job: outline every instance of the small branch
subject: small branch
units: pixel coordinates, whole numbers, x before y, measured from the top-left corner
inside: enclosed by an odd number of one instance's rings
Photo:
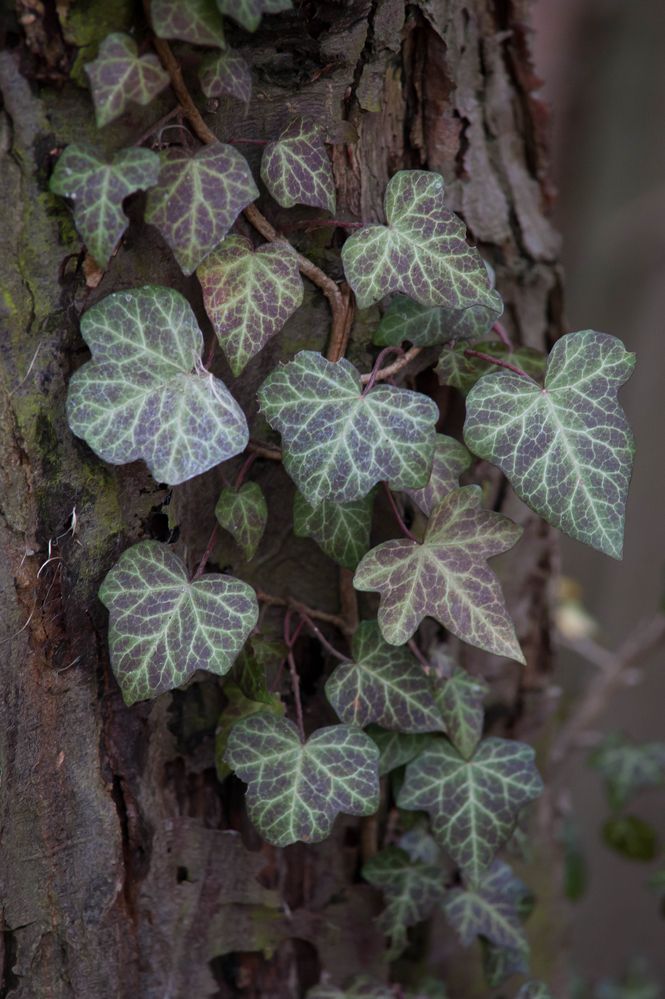
[[[258,456],[257,452],[252,451],[244,462],[239,471],[234,483],[234,490],[238,491],[242,485],[248,472]]]
[[[151,126],[142,133],[132,144],[139,147],[174,118],[182,114],[182,108],[178,105],[159,119]]]
[[[382,364],[385,358],[390,355],[396,353],[403,358],[405,351],[399,346],[389,346],[382,349],[376,358],[369,376],[364,384],[362,395],[363,396],[370,392],[375,383]]]
[[[412,653],[418,660],[423,667],[425,674],[430,675],[433,671],[433,669],[413,638],[407,642],[408,647]]]
[[[300,690],[300,680],[295,661],[293,649],[299,631],[292,635],[290,626],[291,622],[292,610],[288,609],[284,617],[283,630],[284,640],[288,650],[287,659],[290,671],[292,687],[295,703],[297,723],[301,741],[305,743],[305,735],[304,722]]]
[[[256,590],[257,599],[268,606],[283,607],[290,608],[299,613],[303,611],[310,617],[315,620],[319,620],[332,625],[338,629],[342,634],[349,634],[349,629],[347,623],[340,615],[330,613],[307,606],[295,600],[288,600],[284,598],[275,596],[261,590]]]
[[[472,349],[467,349],[463,352],[465,357],[474,357],[496,366],[504,368],[532,382],[536,382],[529,374],[522,369],[506,361],[488,354]]]
[[[261,442],[250,440],[248,444],[247,449],[259,456],[269,460],[278,461],[278,462],[282,460],[282,453],[280,449],[262,444]]]
[[[409,539],[417,543],[420,543],[418,539],[405,524],[396,503],[395,499],[387,482],[383,481],[382,484],[395,519],[402,533]]]
[[[334,657],[343,662],[351,662],[350,658],[337,650],[325,637],[321,631],[314,622],[307,612],[303,610],[298,611],[301,618],[312,632],[324,648]]]
[[[219,524],[216,523],[210,535],[207,546],[199,563],[197,568],[192,577],[191,580],[193,582],[200,578],[204,572],[208,561],[214,549],[217,540],[219,528]]]
[[[397,360],[385,368],[378,371],[375,377],[374,382],[386,380],[396,374],[409,364],[414,358],[420,354],[423,348],[415,346],[413,346]],[[366,385],[371,378],[372,372],[361,375],[361,382]]]
[[[506,348],[512,351],[512,342],[508,333],[504,325],[499,321],[497,321],[493,324],[492,329],[497,335]]]

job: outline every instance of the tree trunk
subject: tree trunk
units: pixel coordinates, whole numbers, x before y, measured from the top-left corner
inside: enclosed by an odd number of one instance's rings
[[[3,193],[2,282],[3,337],[0,349],[0,631],[3,697],[0,709],[0,913],[3,927],[0,996],[22,999],[196,999],[208,996],[299,997],[325,970],[338,982],[361,970],[387,976],[382,937],[372,922],[380,897],[356,876],[367,827],[346,818],[320,847],[262,848],[243,815],[241,785],[214,775],[214,730],[223,698],[221,682],[210,678],[132,708],[125,707],[107,662],[106,613],[96,597],[100,581],[123,549],[142,538],[170,541],[191,562],[201,555],[214,520],[213,507],[228,470],[222,467],[170,491],[153,481],[142,464],[107,467],[67,428],[64,405],[69,374],[87,357],[76,327],[81,311],[116,289],[159,283],[183,290],[209,333],[196,280],[184,278],[155,231],[142,223],[135,198],[132,227],[97,288],[86,286],[69,210],[46,188],[55,148],[83,140],[113,148],[132,143],[174,103],[170,93],[97,133],[89,94],[68,76],[85,28],[115,6],[99,2],[37,3],[19,0],[20,24],[7,17],[7,47],[0,57],[0,189]],[[220,139],[274,138],[296,112],[313,115],[330,127],[340,217],[380,221],[385,183],[401,167],[442,172],[450,206],[463,215],[484,256],[493,263],[514,339],[542,348],[558,334],[560,293],[556,237],[547,218],[550,196],[542,137],[543,111],[530,92],[535,82],[527,52],[526,0],[360,0],[305,2],[296,11],[265,19],[258,34],[233,39],[254,69],[254,98],[244,118],[236,105],[207,110],[206,119]],[[547,528],[516,501],[495,475],[493,503],[526,526],[525,539],[498,567],[529,665],[524,669],[460,647],[465,664],[493,682],[493,730],[535,737],[546,718],[552,547]],[[248,569],[230,540],[221,540],[210,562],[267,589],[335,612],[340,602],[336,569],[312,543],[290,535],[291,486],[281,468],[266,460],[254,466],[271,496],[271,520],[258,558]],[[260,436],[254,392],[273,365],[305,346],[323,350],[328,326],[326,301],[309,285],[304,305],[278,338],[234,382],[221,359],[216,363]],[[310,724],[328,718],[321,692],[325,662],[313,645],[304,667],[305,704]],[[340,278],[336,239],[325,229],[296,237],[333,277]],[[458,432],[462,405],[422,367],[418,385],[438,398],[448,432]],[[368,370],[371,323],[364,314],[356,319],[348,356]],[[434,970],[447,961],[448,936],[431,949]],[[272,209],[277,227],[313,215]],[[466,971],[465,999],[480,993]]]

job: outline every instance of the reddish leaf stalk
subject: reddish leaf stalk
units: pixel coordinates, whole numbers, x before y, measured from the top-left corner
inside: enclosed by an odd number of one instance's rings
[[[497,321],[493,324],[492,329],[497,335],[507,349],[512,350],[512,342],[508,333],[504,325],[499,321]]]
[[[377,372],[374,381],[381,381],[389,378],[396,374],[410,363],[410,361],[420,354],[423,348],[416,346],[412,346],[408,351],[391,364]],[[361,382],[366,385],[371,377],[371,373],[361,375]]]
[[[291,617],[293,612],[290,607],[286,613],[284,619],[283,630],[284,640],[288,650],[287,658],[290,672],[292,688],[294,697],[298,730],[299,730],[301,741],[305,743],[305,736],[304,721],[300,691],[300,680],[293,652],[293,646],[297,637],[298,631],[291,635]]]
[[[410,540],[419,543],[418,539],[410,530],[406,525],[401,515],[391,490],[387,482],[383,481],[382,484],[395,519],[402,533]]]
[[[496,366],[504,368],[532,382],[535,380],[525,371],[517,366],[506,361],[488,354],[472,349],[468,349],[464,351],[464,356],[469,357],[474,357]]]
[[[363,398],[372,389],[376,381],[384,359],[391,354],[397,353],[401,358],[404,354],[403,348],[397,346],[389,346],[381,350],[377,357],[366,381],[362,394]]]
[[[219,524],[216,523],[210,535],[207,546],[199,563],[191,579],[192,583],[193,582],[202,576],[205,570],[208,561],[214,549],[217,540],[219,528]]]
[[[234,483],[234,490],[237,492],[242,485],[251,467],[259,455],[256,451],[252,451],[246,459],[239,471]]]
[[[334,657],[343,662],[351,662],[350,658],[337,650],[325,637],[318,627],[310,617],[307,612],[301,609],[296,606],[295,608],[299,614],[301,619],[314,635],[325,649]]]

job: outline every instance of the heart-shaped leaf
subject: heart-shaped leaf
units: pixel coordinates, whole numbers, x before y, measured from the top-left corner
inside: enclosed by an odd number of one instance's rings
[[[217,4],[221,12],[234,20],[247,31],[253,32],[258,28],[263,14],[279,13],[291,9],[293,5],[292,0],[217,0]]]
[[[429,743],[431,736],[423,733],[411,734],[385,730],[377,726],[372,725],[367,729],[367,733],[372,739],[379,749],[379,775],[383,776],[411,761],[422,752]]]
[[[85,67],[90,83],[98,128],[103,126],[123,113],[130,103],[148,105],[170,82],[169,74],[163,69],[156,54],[150,53],[139,57],[137,45],[130,36],[122,33],[112,33],[103,40],[96,59],[87,63]]]
[[[451,492],[459,487],[459,479],[462,473],[468,469],[472,462],[472,457],[465,446],[452,438],[437,433],[435,441],[434,454],[431,474],[427,485],[419,489],[409,489],[405,490],[418,506],[426,515],[430,516],[434,508]]]
[[[247,562],[253,557],[263,536],[267,521],[268,509],[264,494],[259,485],[254,482],[244,482],[239,489],[227,488],[222,490],[215,508],[215,515],[220,525],[231,534],[238,545],[242,548]]]
[[[291,207],[298,204],[322,208],[334,213],[336,205],[335,186],[330,160],[325,146],[321,126],[313,119],[297,117],[283,131],[276,142],[271,142],[265,147],[261,164],[261,177],[272,197],[283,207]]]
[[[435,369],[440,384],[454,387],[464,394],[468,394],[481,376],[495,369],[490,362],[473,356],[467,357],[465,353],[468,349],[468,344],[444,346]],[[520,346],[509,348],[498,341],[487,341],[473,343],[473,349],[519,367],[534,379],[541,379],[545,370],[546,358],[542,353],[531,348]]]
[[[370,738],[359,729],[343,725],[331,726],[317,730],[302,744],[296,728],[290,721],[259,713],[240,722],[231,731],[225,758],[240,779],[248,784],[247,803],[249,816],[262,836],[274,845],[284,846],[297,841],[318,842],[328,837],[337,814],[367,815],[376,811],[379,803],[378,750]]]
[[[647,787],[661,786],[665,781],[665,743],[660,742],[636,743],[630,741],[618,733],[613,733],[605,738],[603,743],[590,755],[589,764],[603,776],[610,806],[614,809],[621,809],[634,794]]]
[[[190,583],[184,563],[166,546],[155,542],[142,542],[127,549],[105,578],[99,592],[100,599],[109,610],[109,645],[112,668],[127,704],[154,697],[163,692],[183,685],[198,670],[206,670],[220,676],[228,672],[258,619],[258,604],[253,590],[248,584],[226,575],[208,574]]]
[[[523,984],[516,995],[516,999],[553,999],[552,993],[544,982],[533,980]]]
[[[528,946],[520,918],[520,905],[529,892],[507,864],[497,860],[478,882],[475,887],[453,888],[446,893],[443,903],[443,909],[450,924],[460,936],[463,946],[470,946],[478,936],[483,937],[495,946],[519,951],[528,956]]]
[[[338,664],[325,684],[326,697],[342,721],[363,727],[371,723],[406,733],[440,731],[444,728],[441,716],[435,704],[430,683],[421,665],[407,648],[391,646],[382,638],[378,625],[373,621],[364,621],[359,626],[352,639],[352,662]]]
[[[280,242],[264,245],[254,250],[249,240],[240,236],[230,236],[198,267],[197,274],[202,287],[205,307],[234,374],[238,375],[252,357],[262,349],[272,336],[279,332],[289,318],[302,303],[304,291],[296,254],[289,244]]]
[[[252,88],[252,78],[250,68],[244,59],[234,51],[227,50],[220,52],[210,52],[202,60],[199,69],[199,80],[204,94],[209,98],[215,98],[225,94],[234,97],[245,104],[250,103]]]
[[[633,437],[616,394],[632,373],[636,359],[616,337],[587,330],[565,335],[554,346],[548,360],[544,388],[525,378],[506,370],[486,375],[479,380],[467,398],[467,413],[464,431],[465,441],[475,454],[497,465],[504,473],[520,498],[551,525],[617,559],[622,555],[625,504],[631,475],[634,450]]]
[[[315,506],[328,499],[341,503],[363,498],[380,480],[387,480],[396,488],[420,487],[427,483],[430,474],[438,410],[435,404],[422,394],[388,385],[377,385],[363,396],[358,371],[345,358],[333,364],[317,352],[301,350],[291,362],[273,371],[263,384],[258,394],[261,409],[269,424],[282,434],[285,468],[309,503]]]
[[[480,678],[472,675],[462,668],[455,666],[451,675],[443,681],[435,691],[436,702],[445,724],[447,733],[454,746],[465,759],[469,759],[473,754],[482,735],[484,718],[483,701],[489,690],[488,685]]]
[[[123,210],[123,200],[136,191],[149,188],[157,183],[160,167],[159,156],[150,150],[137,148],[121,150],[108,162],[93,150],[84,146],[68,145],[59,158],[49,184],[52,192],[73,200],[75,224],[90,254],[100,267],[105,267],[128,224],[128,219]]]
[[[143,458],[157,481],[176,486],[245,450],[249,435],[245,416],[223,383],[202,368],[200,358],[204,340],[188,301],[177,292],[157,285],[111,294],[86,312],[81,323],[81,334],[92,352],[92,359],[76,372],[70,380],[67,407],[69,426],[104,460],[117,465]]]
[[[177,40],[199,45],[225,47],[223,20],[215,0],[151,0],[150,17],[154,31],[161,38]]]
[[[284,716],[284,706],[278,697],[273,695],[269,701],[263,700],[259,701],[248,698],[235,683],[226,681],[224,685],[224,694],[228,700],[219,717],[215,734],[215,761],[218,780],[223,780],[231,774],[232,770],[224,760],[230,734],[234,726],[242,719],[261,712],[269,712],[279,717]]]
[[[498,293],[493,290],[494,304],[492,308],[485,304],[479,304],[460,309],[424,306],[404,296],[398,296],[390,303],[374,335],[374,343],[381,346],[398,345],[407,340],[413,345],[423,347],[445,344],[451,341],[463,341],[476,340],[488,333],[503,311],[503,304]]]
[[[259,196],[247,162],[233,146],[217,143],[203,147],[193,156],[183,150],[169,149],[162,154],[162,166],[158,184],[149,191],[145,215],[146,221],[156,226],[170,247],[185,274],[193,273],[206,256],[221,242],[243,209]]]
[[[444,898],[445,889],[440,866],[411,860],[407,853],[395,847],[388,847],[377,854],[364,864],[361,872],[364,879],[383,892],[386,906],[376,922],[391,940],[388,958],[393,961],[402,953],[407,944],[406,929],[429,917],[437,904]]]
[[[373,492],[362,498],[346,503],[336,503],[332,501],[325,501],[313,508],[300,493],[296,492],[294,499],[293,518],[294,534],[299,537],[312,537],[327,555],[344,567],[353,571],[370,546],[370,534],[374,496]]]
[[[366,227],[348,238],[342,250],[342,260],[347,280],[355,292],[359,308],[366,308],[390,293],[399,292],[425,306],[441,306],[457,310],[479,305],[491,310],[496,309],[497,295],[491,287],[487,271],[477,250],[468,245],[465,239],[465,226],[461,219],[444,206],[444,183],[440,175],[425,171],[399,171],[388,183],[385,198],[387,224]]]
[[[363,591],[378,591],[381,595],[378,620],[385,639],[396,646],[406,643],[426,616],[432,617],[462,640],[490,652],[524,662],[497,578],[486,563],[487,558],[509,550],[520,537],[521,529],[506,517],[481,508],[482,490],[477,486],[468,486],[452,491],[433,511],[422,543],[404,538],[388,541],[371,550],[361,561],[354,577],[354,588]]]
[[[446,738],[439,737],[432,740],[421,754],[407,765],[405,780],[398,797],[398,807],[414,810],[424,809],[429,813],[434,835],[472,884],[476,885],[499,849],[511,835],[521,808],[542,793],[542,782],[534,764],[534,751],[530,746],[516,741],[491,737],[481,742],[470,760],[465,760]]]

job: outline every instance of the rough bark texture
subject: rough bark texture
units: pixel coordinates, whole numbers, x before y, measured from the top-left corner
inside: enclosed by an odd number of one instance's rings
[[[124,706],[107,662],[104,610],[95,597],[100,580],[125,547],[146,536],[171,541],[191,561],[200,555],[213,522],[213,505],[229,469],[221,468],[169,492],[151,480],[143,466],[106,467],[67,430],[64,407],[68,375],[87,356],[76,329],[80,311],[115,289],[159,282],[185,291],[208,332],[196,281],[183,278],[156,232],[136,221],[97,289],[86,288],[68,208],[46,188],[54,148],[82,139],[116,147],[133,141],[174,103],[169,93],[97,134],[88,94],[68,78],[80,11],[94,3],[21,4],[22,32],[9,30],[9,46],[0,58],[0,188],[3,198],[0,376],[0,639],[1,919],[0,996],[15,999],[196,999],[207,996],[298,996],[326,969],[337,982],[360,970],[386,976],[382,937],[371,921],[381,900],[356,878],[362,837],[356,821],[340,821],[331,840],[316,848],[263,849],[243,818],[241,789],[233,780],[217,783],[213,758],[215,722],[223,700],[221,684],[209,679],[129,710]],[[333,152],[341,218],[381,219],[383,188],[394,171],[405,166],[439,170],[447,181],[450,205],[461,213],[496,271],[511,330],[517,338],[539,347],[558,334],[559,281],[541,132],[542,109],[529,93],[534,83],[527,49],[526,0],[350,0],[298,4],[298,12],[268,19],[258,34],[237,37],[255,73],[254,99],[244,118],[236,105],[207,111],[207,121],[220,138],[273,137],[297,111],[323,118],[337,141],[342,119],[351,126]],[[549,667],[548,585],[552,551],[547,529],[514,500],[498,477],[494,482],[494,503],[525,525],[525,540],[498,566],[529,664],[526,670],[460,648],[465,664],[492,679],[494,695],[490,721],[495,730],[534,737],[548,712],[544,688]],[[271,521],[259,557],[249,570],[230,541],[221,542],[210,564],[230,568],[268,590],[336,611],[339,599],[336,571],[312,543],[290,536],[291,488],[279,465],[259,461],[255,475],[271,495]],[[305,346],[324,348],[328,323],[327,305],[311,286],[303,309],[234,384],[220,360],[219,369],[253,420],[255,389],[278,360]],[[326,664],[313,645],[302,675],[309,726],[329,717],[319,691]],[[337,246],[326,229],[298,239],[313,257],[339,279]],[[421,371],[418,386],[438,397],[449,433],[459,430],[460,403]],[[371,316],[354,327],[349,356],[367,369]],[[452,935],[447,931],[430,948],[435,971],[447,964]],[[467,956],[459,996],[481,995]],[[285,223],[286,214],[270,209],[275,225]]]

